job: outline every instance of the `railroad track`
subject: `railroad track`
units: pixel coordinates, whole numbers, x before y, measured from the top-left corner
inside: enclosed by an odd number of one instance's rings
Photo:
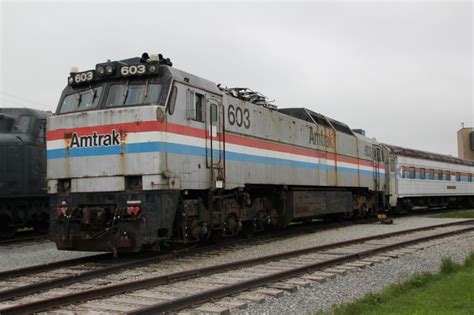
[[[186,255],[191,255],[214,250],[224,251],[229,250],[244,242],[246,246],[259,245],[290,237],[304,234],[318,230],[325,230],[341,226],[341,224],[322,224],[322,222],[314,222],[313,224],[301,225],[275,233],[259,235],[251,239],[233,239],[225,240],[217,244],[191,247],[176,251],[166,253],[142,255],[130,255],[125,258],[116,259],[110,254],[103,254],[67,260],[0,272],[0,302],[16,297],[17,298],[49,289],[57,288],[62,286],[100,277],[124,270],[158,263],[166,259],[180,257]],[[342,226],[348,226],[345,222]]]
[[[120,312],[132,314],[152,314],[175,311],[212,300],[235,294],[243,291],[270,285],[273,289],[259,289],[262,295],[276,293],[275,288],[285,289],[289,285],[280,281],[298,276],[292,283],[302,283],[321,280],[327,274],[342,272],[378,261],[397,254],[394,250],[406,247],[411,251],[427,246],[426,243],[416,244],[463,233],[474,233],[474,221],[464,221],[390,233],[286,252],[278,254],[220,264],[203,266],[196,269],[190,269],[173,272],[161,272],[164,266],[149,264],[144,268],[129,269],[117,277],[115,283],[103,283],[107,279],[96,278],[88,282],[79,282],[74,285],[44,291],[24,297],[12,296],[0,303],[0,314],[22,314],[47,310],[53,311],[60,307],[67,311],[86,312],[91,310],[116,313]],[[242,299],[251,300],[256,296],[243,293]],[[326,270],[326,273],[306,274],[322,269]],[[352,263],[360,258],[365,258],[364,262]],[[237,304],[232,300],[223,303]],[[377,254],[377,258],[369,258]],[[175,260],[170,264],[178,264]]]

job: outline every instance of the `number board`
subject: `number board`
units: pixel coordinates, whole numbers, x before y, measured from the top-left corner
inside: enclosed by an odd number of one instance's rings
[[[122,66],[120,69],[120,74],[123,76],[128,76],[144,74],[146,73],[146,66],[144,65],[131,65],[127,66]]]
[[[94,78],[94,71],[91,70],[91,71],[82,72],[73,74],[72,75],[71,77],[73,81],[72,83],[78,84],[80,83],[89,82],[93,80]]]

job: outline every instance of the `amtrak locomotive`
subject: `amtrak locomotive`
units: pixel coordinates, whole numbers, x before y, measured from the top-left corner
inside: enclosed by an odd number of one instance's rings
[[[185,244],[205,240],[211,236],[228,237],[244,232],[252,233],[270,226],[285,227],[291,222],[311,220],[316,217],[363,216],[397,204],[397,197],[408,197],[388,175],[400,177],[399,162],[410,163],[392,155],[393,149],[365,136],[361,130],[352,131],[346,124],[304,108],[278,108],[268,103],[263,95],[244,88],[224,88],[207,80],[172,67],[170,59],[145,54],[141,57],[97,64],[94,70],[71,73],[54,116],[48,119],[47,153],[48,173],[48,189],[52,203],[51,235],[59,249],[112,251],[119,252],[158,248],[175,243]],[[472,201],[472,182],[462,181],[471,187],[455,200]],[[474,165],[464,162],[461,173],[474,173]],[[416,203],[416,197],[411,197],[404,204]]]

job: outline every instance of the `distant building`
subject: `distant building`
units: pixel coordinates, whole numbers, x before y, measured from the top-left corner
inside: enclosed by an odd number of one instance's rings
[[[471,128],[462,128],[457,132],[458,144],[458,154],[459,158],[469,160],[474,160],[474,128],[470,127]]]

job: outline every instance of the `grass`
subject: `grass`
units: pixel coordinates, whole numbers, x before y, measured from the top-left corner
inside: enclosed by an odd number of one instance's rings
[[[466,259],[464,264],[458,264],[449,259],[444,259],[439,273],[422,273],[414,276],[406,282],[389,286],[380,293],[370,293],[360,300],[353,303],[336,306],[326,314],[345,315],[362,314],[366,315],[391,314],[474,314],[474,252]],[[314,314],[322,314],[324,313],[318,312]]]
[[[474,210],[462,210],[464,211],[447,212],[435,215],[432,217],[441,218],[474,218]]]

